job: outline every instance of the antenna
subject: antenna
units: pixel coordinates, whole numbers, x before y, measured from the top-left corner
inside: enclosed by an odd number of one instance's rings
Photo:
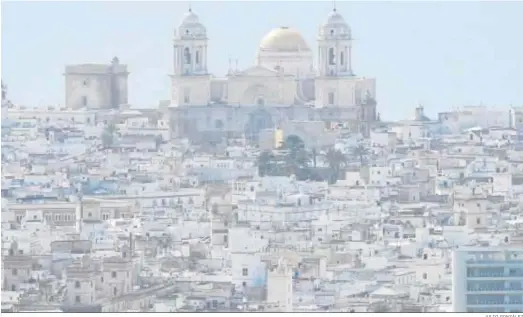
[[[334,0],[332,2],[333,7],[333,11],[336,12],[337,8],[336,10],[336,1]]]

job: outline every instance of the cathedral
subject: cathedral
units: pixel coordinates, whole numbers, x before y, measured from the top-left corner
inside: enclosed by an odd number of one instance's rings
[[[276,129],[290,122],[324,122],[327,129],[341,127],[366,134],[378,117],[376,110],[375,79],[356,76],[353,71],[351,30],[340,13],[335,8],[319,27],[317,37],[317,50],[315,58],[311,48],[297,30],[290,27],[278,27],[266,34],[260,43],[253,66],[242,70],[230,69],[225,77],[215,77],[209,72],[207,60],[209,44],[206,27],[192,10],[187,11],[175,32],[174,45],[174,73],[172,77],[172,91],[170,113],[171,137],[187,137],[194,140],[226,136],[242,136],[255,141],[262,130]]]

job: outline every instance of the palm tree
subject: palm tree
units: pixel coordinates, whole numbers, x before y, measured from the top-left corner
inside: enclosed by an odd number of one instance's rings
[[[268,174],[270,172],[271,168],[271,164],[274,158],[274,155],[269,151],[263,151],[258,158],[258,172],[259,176],[264,176]]]
[[[305,147],[303,140],[298,136],[296,135],[291,135],[287,137],[282,145],[282,148],[287,149],[290,151],[296,151],[300,149],[304,149]]]
[[[331,170],[331,178],[329,182],[331,183],[335,183],[338,179],[340,173],[341,167],[345,165],[346,163],[346,157],[341,151],[333,149],[329,149],[329,150],[326,155],[326,158],[328,162],[329,166]]]
[[[314,147],[311,151],[311,155],[313,163],[313,167],[316,168],[317,166],[317,155],[318,155],[316,147],[315,149]]]
[[[161,135],[157,135],[155,138],[156,151],[158,151],[160,147],[161,144],[163,144],[163,136]]]
[[[114,136],[115,128],[114,124],[108,124],[104,129],[101,136],[102,144],[102,145],[104,148],[108,148],[112,146],[114,142]]]
[[[369,156],[370,152],[370,150],[362,144],[360,144],[352,150],[352,155],[355,157],[359,157],[361,165],[365,164],[364,163],[364,160]]]
[[[289,152],[286,157],[286,164],[289,170],[292,174],[296,174],[300,169],[304,169],[308,167],[309,160],[309,156],[305,149],[304,141],[299,137],[295,135],[290,135],[285,141],[282,146],[282,148],[287,149]]]

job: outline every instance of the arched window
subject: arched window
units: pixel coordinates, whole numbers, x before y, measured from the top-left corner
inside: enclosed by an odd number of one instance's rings
[[[191,55],[190,50],[187,46],[184,50],[184,56],[186,65],[187,64],[191,64]]]
[[[344,65],[344,52],[341,52],[340,55],[340,65]]]
[[[335,65],[335,57],[334,48],[329,48],[328,59],[329,57],[329,65]]]
[[[265,104],[264,99],[262,96],[260,96],[258,97],[256,102],[258,106],[263,106]]]

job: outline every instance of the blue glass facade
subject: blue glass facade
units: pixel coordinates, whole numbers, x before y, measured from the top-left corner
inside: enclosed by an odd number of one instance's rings
[[[466,261],[466,300],[467,312],[523,312],[523,259],[493,259],[488,257],[492,256],[492,253],[481,253],[479,257],[484,257],[487,259],[475,259]]]

